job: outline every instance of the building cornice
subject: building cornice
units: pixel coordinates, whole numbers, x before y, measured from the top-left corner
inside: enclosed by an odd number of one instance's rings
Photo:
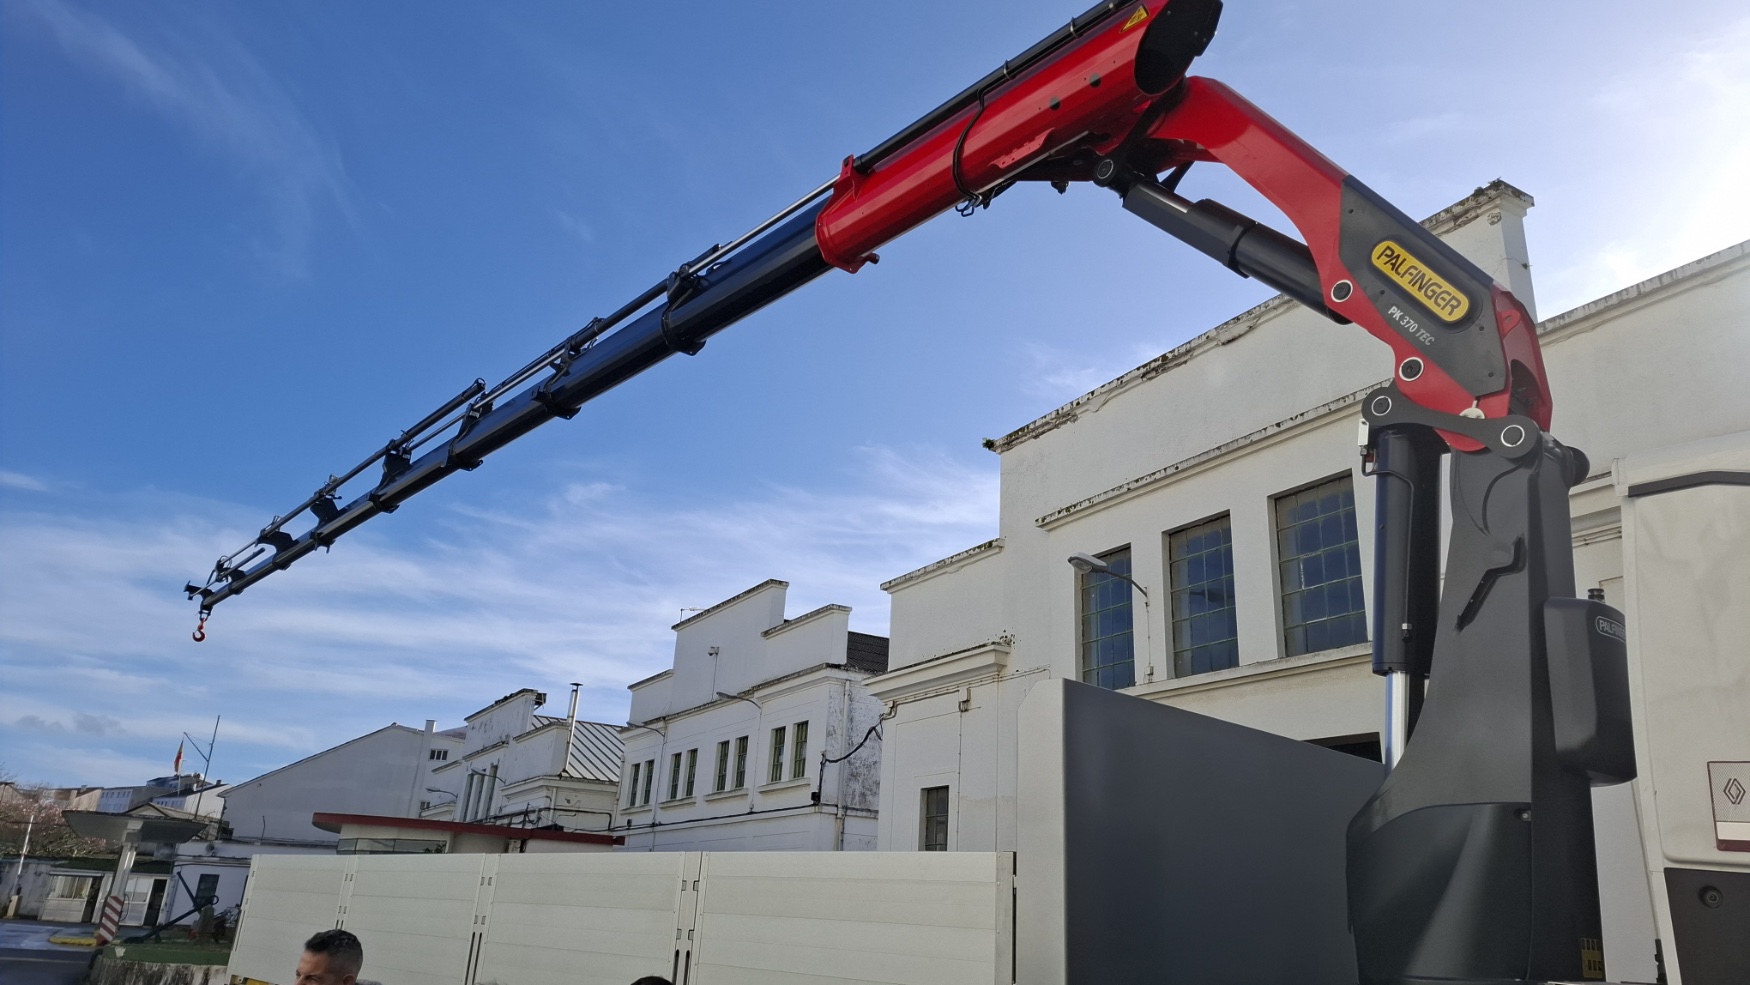
[[[1003,538],[998,537],[908,572],[882,583],[879,587],[887,593],[923,582],[942,574],[950,573],[985,557],[1000,554],[1004,546]]]
[[[811,623],[831,613],[840,612],[848,614],[852,611],[850,607],[840,604],[827,604],[791,619],[785,620],[777,625],[762,631],[761,637],[769,639],[807,623]]]
[[[777,579],[769,579],[732,597],[707,608],[672,625],[671,629],[676,631],[695,623],[764,591],[773,588],[787,589],[790,583]]]
[[[1131,498],[1161,484],[1185,478],[1235,454],[1259,450],[1302,430],[1325,424],[1325,419],[1359,404],[1365,395],[1386,382],[1383,380],[1294,415],[1052,511],[1036,519],[1036,527],[1051,529],[1073,518],[1097,511]]]
[[[465,717],[464,721],[469,722],[527,694],[536,698],[535,706],[540,708],[544,703],[545,694],[532,688],[522,688],[505,696]]]
[[[848,675],[853,684],[865,684],[874,678],[865,676],[866,672],[842,664],[820,663],[785,675],[760,682],[733,695],[649,718],[644,721],[616,727],[623,736],[630,731],[647,730],[656,731],[653,726],[669,724],[719,707],[749,699],[770,699],[823,680],[844,679],[839,675]]]
[[[634,682],[626,687],[629,690],[635,690],[663,679],[673,677],[673,669],[666,669],[664,670]]]
[[[1012,648],[1012,641],[1001,639],[986,642],[961,650],[941,655],[868,679],[864,684],[871,694],[883,702],[905,700],[924,691],[982,678],[1000,675],[1007,668]]]
[[[1550,345],[1587,331],[1604,321],[1671,293],[1707,285],[1721,278],[1743,272],[1741,268],[1750,266],[1750,241],[1744,241],[1547,319],[1537,325],[1541,344]]]
[[[1296,656],[1242,664],[1228,669],[1150,683],[1124,689],[1124,693],[1153,700],[1157,700],[1198,692],[1252,684],[1263,681],[1331,671],[1352,666],[1371,663],[1371,644],[1364,643],[1341,648]]]

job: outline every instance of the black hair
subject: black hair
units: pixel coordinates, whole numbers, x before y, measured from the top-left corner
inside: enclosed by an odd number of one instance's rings
[[[339,928],[319,932],[308,939],[304,945],[304,950],[309,953],[330,955],[331,960],[336,960],[351,969],[354,975],[362,967],[363,957],[362,945],[355,935]]]
[[[630,984],[633,985],[672,985],[668,979],[658,976],[644,976]]]

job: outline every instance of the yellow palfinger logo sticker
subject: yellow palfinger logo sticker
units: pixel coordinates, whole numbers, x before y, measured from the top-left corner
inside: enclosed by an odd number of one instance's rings
[[[1150,15],[1146,6],[1141,6],[1131,15],[1123,25],[1122,30],[1128,30],[1146,20]]]
[[[1470,302],[1466,296],[1447,282],[1394,240],[1384,240],[1375,247],[1371,259],[1374,266],[1408,290],[1420,300],[1440,319],[1449,323],[1459,321],[1468,313]]]

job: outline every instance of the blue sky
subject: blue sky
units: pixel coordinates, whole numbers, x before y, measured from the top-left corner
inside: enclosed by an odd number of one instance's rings
[[[477,376],[494,380],[715,242],[737,234],[1066,19],[1083,3],[667,4],[341,2],[154,4],[8,0],[0,25],[0,766],[30,780],[124,784],[166,772],[182,730],[201,734],[224,714],[215,772],[236,781],[389,722],[453,724],[498,694],[583,680],[587,716],[623,721],[627,683],[665,666],[680,609],[711,604],[769,576],[791,580],[791,614],[831,601],[853,605],[856,629],[886,631],[883,580],[995,534],[997,461],[978,440],[1004,433],[1265,297],[1124,213],[1107,192],[1019,187],[970,220],[946,215],[885,249],[881,266],[829,277],[514,446],[219,610],[205,645],[188,641],[195,612],[175,589],[264,523]],[[1232,84],[1413,215],[1428,215],[1498,176],[1538,198],[1528,223],[1540,313],[1550,315],[1750,236],[1750,17],[1739,4],[1536,3],[1329,3],[1230,3],[1214,45],[1194,70]],[[1268,209],[1225,175],[1202,168],[1184,188],[1266,217]]]

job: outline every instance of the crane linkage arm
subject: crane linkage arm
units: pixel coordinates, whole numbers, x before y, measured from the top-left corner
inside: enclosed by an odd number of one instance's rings
[[[866,154],[846,159],[838,176],[728,245],[712,247],[610,315],[597,319],[491,389],[479,380],[354,468],[328,482],[239,551],[219,558],[205,584],[185,587],[203,613],[452,473],[475,468],[493,451],[552,418],[571,418],[585,402],[676,352],[696,354],[711,335],[833,268],[852,272],[877,259],[876,248],[953,206],[970,213],[1019,181],[1092,181],[1120,192],[1125,207],[1246,276],[1255,277],[1338,321],[1353,321],[1392,347],[1406,411],[1421,411],[1455,450],[1474,450],[1491,442],[1487,420],[1523,416],[1546,429],[1551,408],[1532,322],[1522,305],[1482,272],[1228,87],[1184,72],[1215,34],[1220,0],[1101,3]],[[1305,241],[1295,240],[1211,201],[1189,202],[1173,192],[1185,169],[1199,160],[1224,163],[1288,215]],[[373,488],[342,505],[341,487],[380,461],[383,470]],[[315,522],[298,536],[283,527],[307,511]]]

